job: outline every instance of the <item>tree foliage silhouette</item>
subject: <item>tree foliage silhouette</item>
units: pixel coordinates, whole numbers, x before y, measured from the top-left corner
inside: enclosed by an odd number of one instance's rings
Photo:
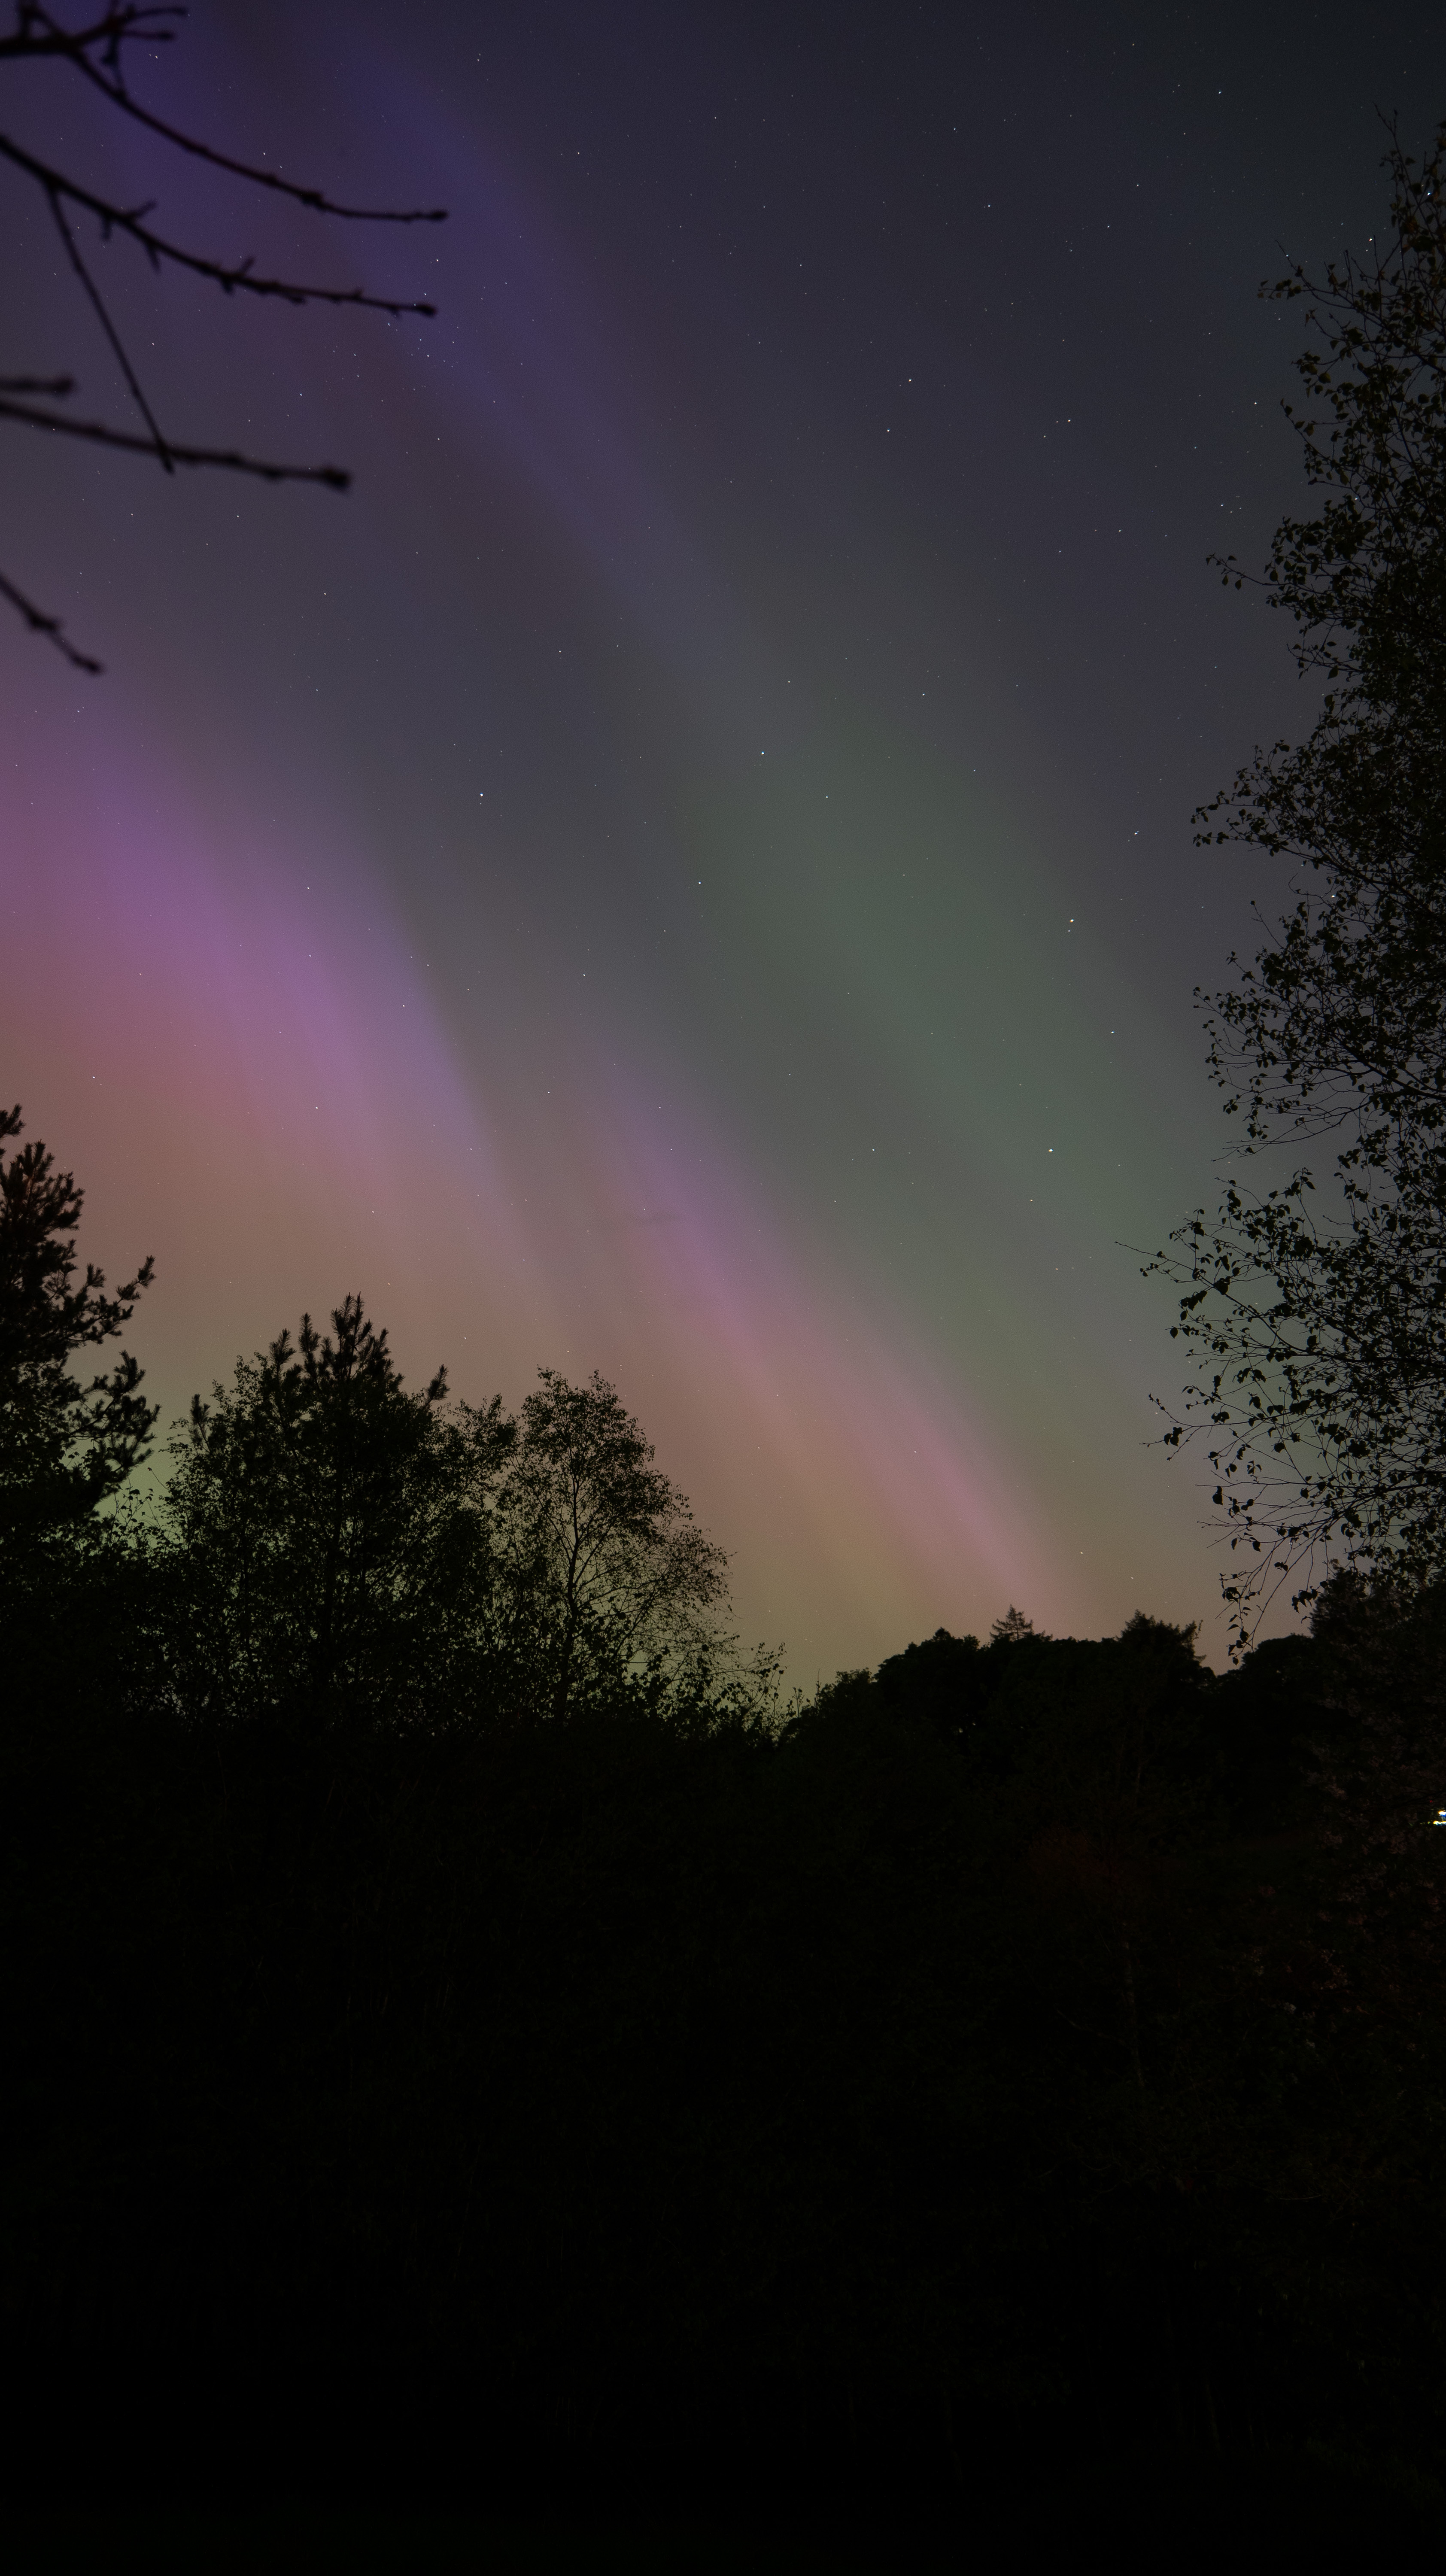
[[[174,1435],[165,1504],[171,1607],[167,1623],[170,1686],[195,1721],[232,1724],[262,1716],[325,1729],[359,1723],[392,1731],[568,1715],[582,1706],[680,1705],[735,1665],[716,1616],[724,1597],[724,1553],[697,1529],[685,1496],[653,1463],[653,1448],[603,1379],[578,1388],[548,1369],[514,1423],[496,1397],[484,1408],[448,1403],[444,1370],[420,1394],[406,1390],[382,1332],[354,1296],[335,1311],[326,1337],[305,1317],[295,1345],[287,1333],[232,1374]]]
[[[193,1410],[170,1444],[175,1466],[165,1500],[182,1611],[173,1629],[173,1682],[192,1715],[214,1721],[283,1715],[320,1728],[344,1722],[436,1723],[473,1681],[490,1627],[488,1504],[514,1434],[496,1398],[486,1409],[446,1405],[445,1370],[419,1395],[405,1390],[383,1331],[375,1330],[357,1297],[334,1311],[326,1337],[305,1316],[295,1346],[286,1332]]]
[[[0,2293],[20,2350],[55,2364],[28,2419],[68,2457],[142,2457],[159,2424],[172,2457],[223,2427],[252,2462],[258,2390],[330,2477],[339,2437],[400,2462],[410,2406],[434,2470],[450,2456],[532,2496],[561,2453],[653,2482],[659,2456],[806,2488],[867,2460],[890,2507],[909,2480],[954,2499],[1007,2453],[1016,2512],[1019,2465],[1166,2444],[1175,2517],[1182,2452],[1328,2442],[1439,2457],[1442,2041],[1442,1595],[1336,1582],[1317,1604],[1312,1630],[1210,1675],[1188,1630],[1136,1616],[1117,1639],[1048,1638],[1012,1610],[984,1642],[939,1632],[785,1713],[739,1681],[718,1635],[724,1566],[611,1385],[542,1372],[518,1422],[404,1386],[384,1335],[353,1298],[238,1368],[176,1438],[163,1536],[94,1512],[27,1559],[6,1597],[6,1692],[0,1700],[0,2044],[10,2086],[0,2156]],[[114,1336],[149,1270],[114,1297],[74,1263],[79,1192],[36,1146],[0,1172],[0,1356],[8,1388]],[[67,1464],[106,1385],[54,1396]]]
[[[171,270],[215,286],[224,294],[304,306],[356,307],[392,316],[433,314],[431,303],[373,294],[358,286],[333,288],[259,270],[251,257],[211,255],[159,228],[152,204],[126,204],[2,132],[0,158],[34,187],[46,205],[67,261],[111,354],[140,427],[130,430],[110,420],[81,420],[62,407],[77,388],[73,376],[0,375],[0,419],[46,433],[155,460],[170,475],[179,467],[220,469],[273,482],[301,480],[344,492],[351,477],[334,464],[291,464],[236,448],[218,449],[178,441],[163,429],[91,264],[87,242],[129,243],[155,276]],[[445,219],[441,209],[388,210],[353,206],[226,153],[147,109],[130,89],[129,58],[172,44],[184,7],[109,0],[87,24],[71,28],[39,0],[16,0],[13,27],[0,38],[0,69],[12,73],[41,64],[59,64],[120,115],[172,151],[304,210],[349,223],[430,224]],[[33,632],[48,639],[74,668],[94,674],[103,666],[70,641],[59,618],[39,607],[16,583],[0,573],[0,592]]]
[[[532,1634],[532,1652],[553,1716],[562,1718],[576,1701],[650,1680],[657,1686],[676,1681],[720,1643],[710,1617],[724,1597],[726,1554],[697,1528],[687,1498],[654,1464],[653,1448],[610,1384],[595,1372],[584,1387],[545,1367],[522,1408],[518,1444],[500,1507],[501,1543],[514,1597]]]
[[[1306,741],[1261,752],[1200,816],[1199,842],[1254,845],[1299,867],[1298,899],[1234,987],[1216,996],[1208,1023],[1212,1072],[1245,1134],[1216,1218],[1199,1211],[1155,1264],[1183,1288],[1177,1333],[1207,1366],[1165,1438],[1174,1445],[1202,1430],[1237,1565],[1224,1586],[1243,1637],[1269,1593],[1293,1576],[1303,1603],[1322,1569],[1337,1561],[1419,1581],[1439,1572],[1446,1549],[1446,671],[1446,154],[1446,125],[1418,171],[1392,130],[1390,228],[1363,263],[1348,257],[1316,283],[1299,267],[1265,294],[1304,301],[1314,338],[1297,363],[1307,401],[1287,407],[1320,510],[1277,529],[1263,581],[1269,601],[1293,622],[1296,664],[1326,683],[1320,716]],[[1340,1140],[1328,1173],[1302,1166],[1273,1186],[1253,1185],[1259,1156],[1319,1139]]]
[[[85,1200],[71,1173],[56,1171],[53,1154],[37,1139],[0,1162],[0,1535],[40,1534],[84,1520],[116,1492],[147,1452],[157,1410],[139,1392],[143,1372],[125,1351],[112,1369],[84,1384],[70,1373],[78,1355],[118,1338],[154,1273],[150,1259],[112,1295],[107,1295],[104,1271],[89,1262],[78,1285],[75,1236]],[[20,1135],[23,1123],[19,1105],[0,1115],[0,1141]]]

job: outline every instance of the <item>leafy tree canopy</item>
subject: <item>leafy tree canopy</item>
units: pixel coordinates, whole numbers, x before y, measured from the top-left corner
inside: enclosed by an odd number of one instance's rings
[[[501,1543],[518,1615],[531,1632],[531,1662],[541,1674],[552,1714],[562,1717],[578,1700],[645,1684],[657,1690],[701,1677],[725,1648],[714,1615],[726,1597],[726,1553],[699,1530],[686,1497],[654,1463],[654,1450],[609,1383],[596,1373],[581,1387],[545,1367],[522,1408],[518,1445],[500,1512]]]
[[[444,1370],[418,1395],[405,1390],[383,1331],[375,1330],[358,1297],[348,1297],[324,1337],[306,1316],[294,1346],[287,1331],[252,1361],[238,1361],[231,1386],[194,1400],[190,1420],[169,1443],[175,1467],[166,1498],[181,1602],[176,1623],[177,1677],[188,1705],[216,1716],[304,1710],[317,1722],[385,1714],[392,1723],[419,1716],[435,1698],[444,1670],[455,1690],[458,1662],[476,1657],[487,1548],[486,1506],[514,1434],[499,1405],[447,1408]]]
[[[1446,668],[1440,650],[1446,597],[1446,125],[1419,170],[1392,134],[1390,226],[1363,262],[1348,257],[1317,282],[1300,267],[1262,294],[1305,301],[1312,339],[1297,363],[1306,402],[1288,406],[1318,512],[1280,523],[1263,579],[1268,601],[1292,622],[1297,665],[1325,683],[1320,715],[1305,742],[1263,750],[1199,817],[1201,844],[1244,843],[1298,867],[1296,904],[1209,1012],[1210,1065],[1243,1138],[1217,1217],[1198,1212],[1156,1264],[1183,1288],[1177,1333],[1205,1366],[1166,1438],[1173,1444],[1203,1428],[1236,1563],[1224,1589],[1247,1636],[1266,1594],[1294,1574],[1305,1602],[1321,1569],[1342,1561],[1419,1581],[1439,1571],[1446,1539]],[[1303,1165],[1272,1186],[1254,1183],[1260,1155],[1327,1138],[1337,1149],[1324,1174]]]

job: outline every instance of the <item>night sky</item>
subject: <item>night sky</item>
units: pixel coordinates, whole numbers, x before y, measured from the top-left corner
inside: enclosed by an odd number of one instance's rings
[[[1226,1641],[1201,1468],[1153,1448],[1149,1395],[1178,1389],[1170,1296],[1138,1260],[1215,1188],[1225,1135],[1191,1004],[1278,889],[1250,854],[1194,852],[1190,816],[1261,739],[1309,725],[1280,622],[1206,568],[1213,547],[1255,562],[1303,488],[1280,408],[1301,316],[1256,301],[1260,278],[1363,242],[1384,210],[1379,106],[1416,149],[1446,103],[1446,46],[1432,8],[499,5],[198,5],[178,47],[136,83],[147,100],[236,150],[365,201],[448,206],[446,226],[374,233],[288,216],[169,157],[47,72],[5,76],[4,124],[220,249],[437,300],[434,322],[241,307],[106,251],[100,268],[171,433],[354,467],[349,496],[191,478],[8,430],[1,563],[108,666],[84,680],[11,621],[0,626],[3,1089],[88,1188],[83,1246],[116,1276],[153,1250],[159,1277],[129,1336],[169,1414],[286,1323],[360,1289],[414,1379],[446,1360],[457,1393],[520,1402],[539,1363],[612,1377],[732,1561],[739,1628],[786,1644],[795,1679],[875,1661],[939,1624],[982,1630],[1013,1601],[1050,1631],[1100,1634],[1142,1607]],[[39,203],[5,173],[4,369],[73,369],[83,409],[124,417],[124,394]]]

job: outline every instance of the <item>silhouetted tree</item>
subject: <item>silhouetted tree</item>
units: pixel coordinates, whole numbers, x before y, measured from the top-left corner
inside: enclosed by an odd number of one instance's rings
[[[991,1643],[1016,1643],[1035,1635],[1033,1623],[1012,1604],[1003,1616],[991,1623]]]
[[[725,1553],[697,1528],[686,1496],[653,1464],[654,1450],[609,1383],[595,1372],[586,1386],[574,1386],[554,1370],[539,1370],[539,1387],[523,1401],[518,1443],[498,1505],[499,1550],[544,1704],[559,1718],[577,1703],[642,1686],[675,1689],[706,1669],[724,1647],[715,1614],[726,1598]]]
[[[940,1631],[760,1725],[716,1635],[723,1565],[611,1387],[543,1372],[520,1423],[404,1387],[383,1335],[354,1300],[239,1368],[175,1441],[165,1540],[149,1547],[92,1510],[23,1550],[40,1579],[8,1590],[0,1732],[0,2298],[17,2350],[56,2355],[66,2400],[36,2405],[72,2453],[113,2430],[119,2451],[162,2422],[171,2450],[223,2425],[245,2449],[261,2387],[330,2470],[329,2432],[375,2425],[392,2460],[409,2399],[440,2460],[474,2461],[478,2423],[493,2428],[489,2475],[523,2483],[559,2452],[653,2476],[660,2447],[712,2479],[764,2463],[808,2484],[877,2462],[879,2491],[968,2492],[1004,2450],[1017,2468],[1164,2443],[1208,2452],[1326,2440],[1433,2459],[1442,2421],[1440,2142],[1446,2079],[1439,2001],[1446,1876],[1441,1597],[1338,1578],[1317,1600],[1311,1630],[1210,1675],[1188,1630],[1140,1616],[1106,1640],[1043,1637],[1014,1611],[984,1645]],[[113,1327],[124,1301],[75,1280],[76,1191],[38,1146],[0,1173],[0,1359],[22,1382]],[[200,2395],[147,2377],[146,2354],[172,2355]]]
[[[431,315],[432,304],[369,294],[360,287],[323,287],[259,271],[251,258],[211,256],[157,228],[153,204],[124,203],[6,135],[0,133],[0,157],[36,189],[48,209],[65,257],[109,347],[140,426],[132,431],[105,420],[80,420],[60,407],[76,389],[73,376],[0,375],[0,418],[51,434],[154,459],[168,474],[180,467],[217,468],[274,481],[304,481],[343,492],[351,478],[335,465],[292,465],[234,449],[204,448],[178,441],[163,430],[81,243],[90,232],[101,246],[126,241],[137,251],[153,274],[172,269],[215,285],[223,292],[303,306],[359,307],[392,315]],[[390,211],[339,204],[320,190],[235,158],[144,108],[129,87],[128,57],[172,43],[182,8],[105,0],[89,23],[73,28],[36,0],[15,0],[14,27],[0,39],[0,70],[12,73],[44,63],[62,66],[119,114],[170,149],[298,207],[347,222],[417,223],[443,221],[442,210]],[[0,574],[0,591],[34,632],[49,639],[75,668],[96,673],[102,665],[70,643],[58,618],[38,607],[14,582]]]
[[[423,1394],[410,1394],[359,1298],[347,1298],[324,1338],[305,1317],[296,1346],[287,1332],[193,1410],[170,1444],[176,1466],[165,1496],[178,1601],[174,1675],[187,1708],[226,1719],[283,1711],[322,1726],[348,1717],[397,1726],[424,1716],[443,1722],[476,1687],[491,1630],[489,1503],[515,1433],[499,1406],[445,1408],[445,1372],[439,1370]]]
[[[1299,267],[1266,294],[1304,299],[1317,338],[1297,362],[1307,406],[1286,410],[1300,436],[1308,483],[1323,496],[1315,518],[1281,522],[1263,581],[1270,602],[1294,623],[1297,666],[1327,683],[1320,716],[1306,742],[1263,751],[1201,815],[1203,843],[1243,842],[1298,864],[1300,898],[1209,1020],[1213,1075],[1244,1125],[1243,1162],[1214,1221],[1199,1212],[1157,1265],[1183,1285],[1178,1332],[1209,1366],[1166,1438],[1172,1445],[1202,1429],[1238,1566],[1224,1586],[1244,1638],[1266,1594],[1292,1574],[1305,1577],[1297,1601],[1311,1598],[1312,1571],[1341,1561],[1418,1581],[1439,1575],[1446,1553],[1446,666],[1446,145],[1445,126],[1419,171],[1392,134],[1390,227],[1363,263],[1348,257],[1318,284]],[[1265,1150],[1332,1136],[1342,1139],[1329,1177],[1302,1168],[1270,1188],[1254,1185],[1252,1165]]]
[[[1151,2093],[1142,2016],[1146,1953],[1178,1853],[1201,1839],[1201,1782],[1196,1752],[1204,1721],[1207,1674],[1195,1655],[1193,1628],[1177,1628],[1136,1613],[1117,1640],[1039,1640],[1028,1654],[1008,1645],[987,1726],[1006,1755],[1007,1803],[1027,1835],[1029,1867],[1070,1914],[1074,1963],[1109,1999],[1097,2018],[1116,2032],[1120,2074],[1135,2088],[1140,2116],[1149,2124]],[[1099,1951],[1095,1970],[1088,1969],[1085,1943]]]
[[[1446,1954],[1446,1684],[1446,1586],[1368,1585],[1346,1570],[1322,1587],[1311,1614],[1317,1700],[1308,1740],[1323,1815],[1315,1942],[1322,2015],[1388,2037],[1399,2072],[1425,2048],[1437,2051],[1439,1977]]]
[[[154,1273],[151,1259],[110,1297],[101,1268],[89,1263],[78,1286],[75,1236],[85,1200],[71,1173],[56,1171],[53,1155],[37,1140],[0,1162],[0,1542],[77,1523],[114,1495],[146,1452],[157,1409],[138,1393],[143,1372],[124,1351],[111,1372],[84,1384],[70,1373],[76,1356],[118,1338]],[[0,1114],[0,1141],[20,1135],[23,1125],[19,1106]]]

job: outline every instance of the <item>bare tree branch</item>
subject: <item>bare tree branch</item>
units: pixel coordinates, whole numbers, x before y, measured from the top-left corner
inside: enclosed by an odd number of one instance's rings
[[[181,5],[146,6],[110,5],[91,28],[71,31],[58,24],[47,10],[29,0],[17,0],[15,31],[0,40],[0,60],[55,57],[69,58],[99,47],[107,67],[120,77],[122,44],[128,41],[157,46],[175,41],[171,31],[154,22],[185,19],[189,10]]]
[[[49,198],[51,212],[71,264],[96,314],[136,405],[150,432],[152,441],[164,470],[169,473],[174,470],[164,439],[104,301],[85,265],[57,196],[51,191]]]
[[[432,318],[437,310],[433,303],[375,296],[360,288],[332,288],[255,275],[251,257],[230,264],[188,251],[152,230],[145,219],[152,210],[153,200],[129,210],[85,188],[0,134],[0,156],[33,179],[48,197],[65,199],[95,216],[105,239],[118,232],[138,244],[155,270],[167,263],[218,285],[227,294],[240,291],[300,307],[311,303],[355,307],[384,313],[394,318],[409,315]]]
[[[0,572],[0,594],[13,605],[30,630],[49,640],[74,668],[97,676],[105,667],[98,661],[84,654],[71,644],[64,634],[62,621],[38,608],[19,588]]]
[[[340,493],[348,490],[352,478],[347,470],[328,465],[316,466],[293,465],[251,457],[239,451],[191,447],[167,441],[159,451],[151,439],[128,433],[102,422],[82,421],[0,397],[0,417],[126,452],[145,455],[163,454],[174,465],[208,466],[250,475],[269,482],[313,482]]]
[[[127,91],[118,46],[127,39],[155,44],[174,40],[169,30],[151,32],[141,22],[161,17],[185,18],[185,9],[111,9],[93,28],[73,34],[58,26],[47,10],[21,7],[17,16],[26,22],[27,33],[0,40],[0,60],[48,57],[64,59],[127,116],[189,156],[320,213],[345,220],[406,225],[446,221],[446,208],[400,210],[356,207],[330,199],[324,191],[287,180],[282,175],[226,155],[141,107]],[[98,49],[111,77],[90,58]]]
[[[231,449],[178,445],[165,435],[73,229],[71,214],[94,218],[103,243],[119,235],[131,240],[157,274],[169,267],[217,286],[227,295],[239,292],[300,307],[316,304],[372,310],[393,318],[434,315],[435,305],[257,274],[252,257],[229,262],[191,250],[157,231],[150,221],[154,200],[128,207],[97,193],[8,137],[0,134],[0,157],[41,190],[72,265],[147,433],[137,436],[105,421],[81,420],[48,407],[74,393],[71,375],[0,377],[0,419],[118,451],[154,457],[169,474],[179,465],[215,468],[274,482],[308,482],[345,492],[351,475],[332,465],[293,465]],[[221,172],[319,213],[345,220],[408,224],[444,220],[444,209],[393,210],[347,206],[265,168],[231,157],[138,105],[126,83],[126,48],[168,45],[188,11],[178,4],[138,5],[136,0],[107,0],[89,25],[68,28],[39,0],[16,0],[13,28],[0,38],[0,66],[45,60],[66,63],[113,107],[169,146]],[[75,669],[96,673],[104,667],[69,642],[60,619],[43,610],[10,580],[0,575],[0,592],[33,632],[49,640]]]

